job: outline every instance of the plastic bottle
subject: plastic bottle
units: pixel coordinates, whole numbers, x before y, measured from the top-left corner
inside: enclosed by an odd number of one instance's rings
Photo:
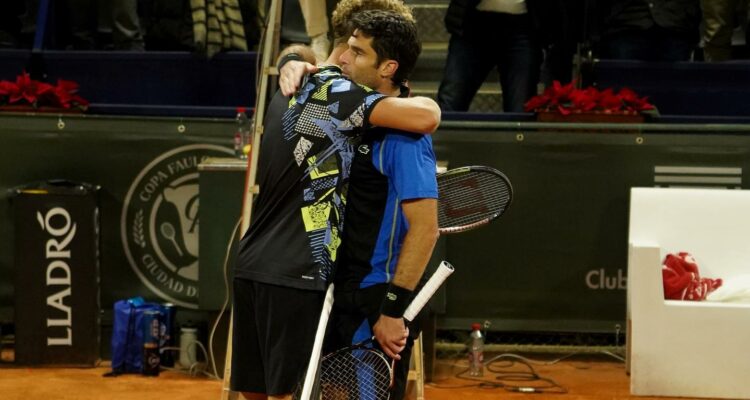
[[[182,327],[179,341],[180,348],[179,361],[183,368],[188,368],[194,364],[197,360],[196,353],[197,329],[190,327]]]
[[[143,342],[142,375],[158,376],[160,371],[160,353],[159,349],[160,333],[160,320],[162,317],[161,312],[156,310],[146,310],[143,314],[142,327],[143,325]]]
[[[252,111],[252,117],[250,117],[247,127],[246,133],[246,137],[243,141],[243,156],[246,160],[249,156],[251,151],[252,139],[254,133],[255,125],[255,118],[254,111]]]
[[[236,124],[236,129],[234,137],[234,153],[237,158],[246,159],[247,156],[244,150],[246,144],[249,144],[250,128],[250,122],[244,107],[237,107]]]
[[[472,331],[470,335],[469,362],[469,376],[483,376],[483,361],[484,339],[481,329],[481,324],[475,322],[472,326]]]

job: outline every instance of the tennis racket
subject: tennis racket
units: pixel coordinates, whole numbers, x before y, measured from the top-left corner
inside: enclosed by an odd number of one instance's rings
[[[452,169],[438,175],[437,179],[439,196],[438,207],[438,221],[440,234],[448,234],[462,232],[473,229],[487,224],[501,216],[511,204],[513,196],[512,186],[508,178],[502,173],[494,168],[483,166],[468,166]]]
[[[373,348],[374,338],[336,351],[325,356],[321,362],[319,387],[321,400],[347,400],[351,399],[366,400],[388,400],[393,382],[393,369],[395,361],[390,359],[378,349]],[[415,318],[436,291],[454,270],[449,263],[443,261],[428,281],[408,306],[403,316],[407,324]]]

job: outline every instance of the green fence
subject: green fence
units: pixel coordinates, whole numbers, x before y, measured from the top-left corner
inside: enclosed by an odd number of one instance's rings
[[[13,303],[13,279],[15,270],[12,251],[13,235],[12,208],[8,189],[32,182],[58,178],[100,185],[101,239],[101,295],[103,308],[110,309],[115,300],[138,295],[155,300],[168,301],[187,307],[195,307],[198,303],[198,163],[205,157],[230,155],[234,126],[233,120],[190,120],[158,118],[120,118],[93,116],[21,115],[1,115],[0,120],[0,189],[5,201],[0,211],[0,307],[6,320]]]
[[[730,125],[588,125],[445,121],[434,138],[437,156],[451,167],[474,164],[489,165],[506,173],[514,184],[515,198],[511,210],[492,226],[445,238],[446,257],[457,269],[446,288],[446,311],[438,320],[439,329],[467,329],[470,322],[490,320],[496,330],[608,332],[624,322],[629,188],[639,186],[693,185],[737,189],[746,187],[742,173],[750,167],[750,127]],[[0,114],[0,188],[5,198],[0,213],[0,319],[12,317],[14,284],[12,205],[7,189],[32,182],[59,178],[101,185],[101,306],[108,309],[115,300],[137,295],[194,308],[199,306],[198,243],[198,225],[198,165],[205,157],[228,156],[235,122],[225,119],[130,118]]]
[[[446,314],[439,319],[438,327],[467,330],[471,322],[490,320],[495,330],[565,331],[574,332],[611,332],[624,327],[627,278],[627,238],[630,188],[649,186],[704,186],[735,189],[746,188],[742,173],[750,168],[750,125],[659,125],[565,124],[462,122],[444,122],[435,138],[435,148],[439,159],[448,160],[452,167],[471,164],[489,165],[505,172],[514,184],[515,199],[508,213],[490,227],[448,238],[446,253],[457,270],[448,282]]]

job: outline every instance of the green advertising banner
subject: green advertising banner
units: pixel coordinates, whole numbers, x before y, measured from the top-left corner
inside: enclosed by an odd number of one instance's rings
[[[750,130],[747,126],[645,125],[622,130],[568,125],[445,121],[434,137],[435,154],[451,168],[467,165],[487,165],[503,171],[514,184],[515,199],[508,213],[487,227],[443,238],[445,256],[456,268],[445,289],[445,313],[438,318],[438,328],[467,330],[471,322],[491,321],[493,330],[609,332],[624,328],[627,281],[627,236],[630,187],[656,186],[707,186],[719,189],[747,189],[742,173],[750,167]],[[56,178],[100,185],[101,308],[110,308],[113,301],[138,295],[191,308],[199,307],[199,243],[212,238],[199,238],[198,164],[207,158],[229,156],[235,123],[230,119],[126,118],[92,116],[10,115],[0,115],[0,185],[5,205],[0,210],[0,319],[14,307],[14,277],[24,269],[14,264],[11,188]],[[221,198],[214,195],[211,204],[221,204]],[[237,196],[238,190],[227,190],[227,196]],[[236,205],[240,199],[230,198],[226,200]]]
[[[593,126],[562,131],[560,126],[444,122],[433,139],[438,159],[447,161],[450,168],[466,165],[489,165],[505,173],[513,183],[515,196],[509,211],[488,227],[447,237],[447,258],[457,269],[447,282],[447,312],[438,319],[438,328],[467,330],[472,322],[490,321],[493,331],[625,332],[627,276],[627,241],[630,187],[694,186],[734,189],[748,188],[742,173],[750,168],[750,127],[734,127],[745,133],[721,132],[731,127],[707,126],[696,132],[696,126],[644,126],[650,132],[603,130]]]
[[[62,179],[101,185],[99,209],[101,214],[100,246],[101,304],[107,310],[114,301],[139,295],[155,301],[170,302],[183,307],[198,308],[198,206],[198,165],[204,158],[230,155],[234,128],[234,120],[192,120],[149,118],[125,118],[92,116],[0,115],[0,140],[2,151],[0,159],[0,187],[4,202],[0,217],[0,309],[6,309],[13,304],[13,282],[15,273],[23,273],[23,266],[15,266],[13,255],[12,196],[8,189],[51,179]]]

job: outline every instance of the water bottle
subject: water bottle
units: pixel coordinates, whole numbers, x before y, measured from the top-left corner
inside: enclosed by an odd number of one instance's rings
[[[484,336],[481,331],[481,324],[475,322],[472,326],[472,331],[470,335],[469,362],[469,375],[478,377],[483,376],[483,360]]]
[[[180,333],[179,346],[180,344],[179,362],[183,368],[188,368],[194,364],[197,360],[196,354],[197,336],[197,329],[190,327],[181,327]]]
[[[176,309],[173,303],[163,303],[161,308],[162,310],[161,338],[159,344],[160,345],[161,365],[169,367],[174,367],[174,358],[172,352],[165,348],[175,347],[175,321]]]
[[[142,375],[158,376],[160,371],[160,356],[159,345],[161,333],[160,330],[160,320],[162,317],[160,311],[154,310],[145,310],[142,318],[143,334],[143,338]]]
[[[249,144],[250,130],[250,122],[244,107],[237,107],[236,124],[236,129],[234,137],[234,151],[235,157],[242,159],[246,159],[247,155],[245,151],[245,146]]]

